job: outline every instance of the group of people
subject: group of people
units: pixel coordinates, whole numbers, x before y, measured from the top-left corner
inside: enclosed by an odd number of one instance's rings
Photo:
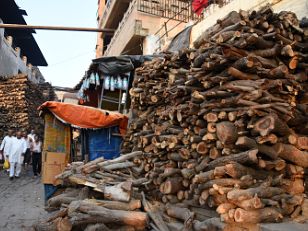
[[[33,129],[28,135],[26,132],[22,132],[18,131],[15,133],[10,129],[7,134],[4,138],[1,144],[0,149],[0,159],[8,160],[10,165],[9,172],[9,176],[11,181],[15,178],[19,178],[22,169],[22,165],[27,166],[32,164],[34,177],[39,176],[41,172],[41,161],[42,143],[37,135]]]

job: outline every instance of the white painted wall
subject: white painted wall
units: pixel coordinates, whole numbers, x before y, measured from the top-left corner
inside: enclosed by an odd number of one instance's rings
[[[0,28],[0,76],[16,76],[18,73],[22,73],[28,76],[28,79],[34,83],[38,84],[39,83],[45,82],[43,75],[41,73],[38,68],[31,65],[27,65],[26,59],[25,62],[20,56],[20,48],[14,49],[11,45],[9,41],[5,38],[4,33],[4,28]],[[0,23],[2,23],[1,19],[0,18]]]
[[[300,19],[307,15],[308,18],[308,0],[232,0],[229,4],[224,6],[225,7],[220,8],[216,5],[211,5],[205,13],[205,19],[193,27],[191,35],[191,46],[196,39],[207,29],[215,24],[217,20],[226,16],[229,12],[233,11],[239,11],[240,9],[249,11],[253,10],[257,10],[266,5],[271,4],[275,12],[286,11],[292,11],[296,13],[298,18]]]

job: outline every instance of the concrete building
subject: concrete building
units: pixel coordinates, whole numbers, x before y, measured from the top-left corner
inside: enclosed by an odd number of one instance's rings
[[[224,3],[222,7],[214,4],[209,6],[204,12],[204,19],[192,28],[191,37],[191,46],[193,46],[193,42],[196,41],[199,36],[201,36],[204,31],[215,24],[218,19],[222,18],[232,11],[239,11],[240,9],[248,11],[257,10],[267,5],[268,4],[272,6],[274,12],[287,11],[291,11],[295,13],[299,19],[301,19],[308,16],[308,0],[248,0],[224,0]]]
[[[308,15],[308,0],[220,0],[219,4],[213,4],[205,9],[202,16],[197,18],[195,14],[191,12],[191,1],[187,0],[99,0],[97,17],[99,28],[106,28],[115,29],[115,34],[105,34],[99,33],[97,43],[97,57],[106,56],[115,56],[123,54],[152,54],[163,50],[173,37],[187,26],[198,19],[199,22],[192,28],[190,39],[191,46],[193,46],[193,42],[207,29],[216,23],[217,19],[222,18],[233,10],[237,11],[241,9],[249,11],[253,10],[257,10],[270,3],[276,13],[285,10],[295,12],[299,19]]]
[[[15,76],[20,73],[26,74],[31,81],[38,84],[44,82],[44,78],[39,69],[38,66],[47,66],[47,63],[40,49],[33,36],[34,30],[30,30],[6,29],[0,28],[0,76]],[[0,1],[0,23],[13,24],[26,24],[23,16],[28,14],[25,11],[19,8],[13,0],[8,0],[4,1]]]
[[[114,34],[109,34],[99,33],[97,44],[97,58],[103,56],[116,56],[125,54],[138,55],[145,54],[143,55],[152,54],[172,38],[179,32],[184,29],[188,22],[195,19],[196,15],[192,14],[190,1],[184,0],[98,0],[98,22],[99,28],[104,28],[115,29]]]

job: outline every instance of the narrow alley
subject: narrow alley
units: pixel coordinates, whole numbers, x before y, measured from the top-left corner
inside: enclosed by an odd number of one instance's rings
[[[35,222],[45,217],[47,213],[44,209],[44,201],[43,186],[40,182],[40,178],[32,179],[32,171],[28,170],[27,172],[23,171],[21,177],[12,181],[11,182],[5,172],[1,171],[0,174],[0,209],[1,213],[0,220],[0,231],[27,231],[31,230],[31,225]]]

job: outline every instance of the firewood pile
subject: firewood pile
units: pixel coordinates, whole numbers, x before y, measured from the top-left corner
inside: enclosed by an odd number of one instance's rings
[[[242,223],[277,222],[285,218],[303,220],[305,190],[304,186],[305,170],[308,166],[307,107],[307,90],[308,56],[307,29],[301,28],[295,14],[290,12],[273,13],[268,7],[248,15],[246,11],[232,12],[205,33],[195,44],[195,48],[182,51],[177,55],[168,55],[163,59],[158,59],[147,63],[136,71],[136,76],[131,90],[134,119],[131,123],[129,133],[123,145],[124,152],[141,150],[145,153],[138,161],[141,169],[139,174],[150,179],[151,183],[147,184],[148,196],[158,197],[165,203],[209,207],[216,210],[222,220],[227,223]]]
[[[296,16],[290,12],[275,14],[267,7],[260,11],[248,13],[244,11],[232,12],[207,31],[195,44],[195,49],[187,49],[175,54],[169,54],[146,63],[136,71],[135,79],[131,91],[133,117],[122,147],[122,156],[114,160],[105,161],[101,158],[86,164],[73,162],[68,170],[57,177],[63,181],[66,188],[65,192],[48,200],[48,207],[59,210],[54,216],[34,226],[36,230],[156,230],[164,231],[179,230],[203,231],[208,230],[221,230],[227,226],[239,227],[246,223],[281,222],[289,219],[304,223],[308,217],[308,201],[304,183],[307,179],[308,156],[307,93],[307,30],[300,27]]]
[[[1,126],[0,135],[0,140],[2,140],[4,134],[8,129],[19,130],[24,130],[35,129],[39,134],[43,134],[43,120],[39,117],[37,109],[39,105],[48,100],[54,99],[49,97],[44,97],[42,93],[42,88],[47,90],[46,86],[41,88],[39,85],[35,85],[29,81],[25,75],[18,75],[18,76],[6,78],[2,77],[0,79],[0,128]]]
[[[63,231],[70,230],[145,230],[149,221],[148,214],[141,210],[142,205],[147,206],[147,201],[138,188],[140,185],[148,181],[145,177],[136,179],[130,175],[131,169],[135,164],[130,160],[144,154],[140,151],[129,153],[113,160],[104,160],[104,158],[99,158],[86,164],[82,162],[73,162],[68,169],[55,178],[63,180],[63,185],[67,186],[64,192],[48,200],[47,205],[48,210],[60,210],[47,220],[34,225],[34,229],[38,231],[45,230],[59,230]],[[83,187],[81,190],[75,187]]]

